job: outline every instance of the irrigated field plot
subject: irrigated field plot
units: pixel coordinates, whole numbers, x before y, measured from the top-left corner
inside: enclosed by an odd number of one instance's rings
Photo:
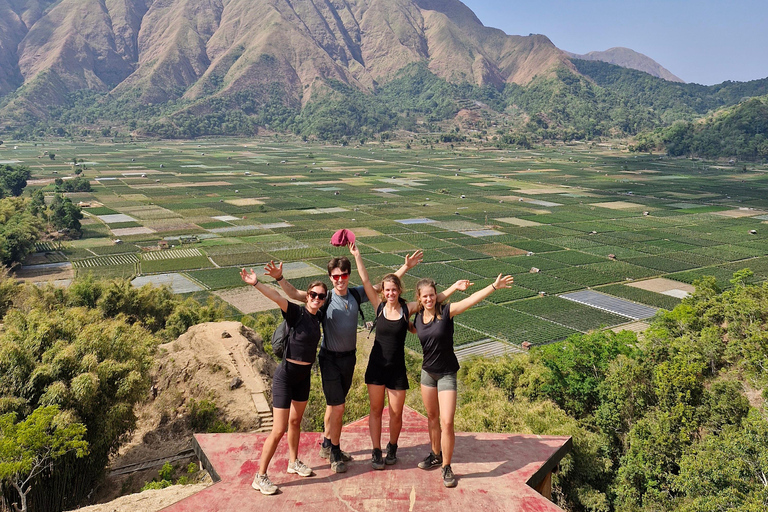
[[[88,203],[82,239],[58,245],[41,243],[23,270],[37,279],[60,268],[41,265],[70,262],[76,274],[112,278],[141,276],[147,282],[168,284],[175,290],[211,289],[243,313],[274,308],[240,284],[240,267],[262,268],[269,260],[285,261],[285,277],[299,289],[318,278],[327,280],[325,266],[329,258],[349,254],[347,249],[330,246],[330,236],[339,228],[353,229],[372,277],[377,279],[402,265],[405,254],[424,249],[424,262],[405,275],[406,296],[411,299],[417,279],[431,277],[442,288],[466,277],[476,286],[451,298],[456,301],[489,284],[498,273],[515,276],[515,287],[494,293],[486,301],[456,319],[456,345],[480,341],[548,343],[572,334],[653,314],[654,308],[673,308],[695,280],[712,274],[722,288],[730,287],[734,271],[750,267],[755,281],[768,281],[768,168],[750,163],[735,181],[731,170],[699,161],[668,159],[572,145],[523,152],[487,148],[434,146],[414,140],[408,150],[404,141],[350,147],[279,141],[273,139],[117,143],[15,142],[0,145],[0,159],[26,164],[34,173],[28,189],[53,193],[53,179],[75,173],[66,162],[75,156],[90,162],[83,174],[91,180],[92,191],[73,195],[74,201]],[[648,289],[654,278],[673,280],[668,290]],[[578,303],[553,296],[572,292],[589,295]],[[44,151],[55,152],[57,163],[42,157]],[[418,342],[410,335],[407,344],[417,348]]]

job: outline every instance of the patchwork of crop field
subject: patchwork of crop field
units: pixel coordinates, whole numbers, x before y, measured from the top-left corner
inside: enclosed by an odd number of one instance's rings
[[[373,280],[399,268],[405,255],[422,248],[425,260],[403,279],[410,300],[417,279],[431,277],[441,289],[464,277],[476,284],[465,293],[455,293],[456,301],[489,284],[497,274],[513,274],[516,283],[456,318],[456,344],[488,339],[514,343],[550,343],[577,332],[629,322],[629,318],[556,296],[595,287],[604,294],[652,307],[673,308],[681,299],[626,284],[662,276],[686,283],[713,275],[721,288],[729,288],[734,271],[750,267],[755,281],[768,281],[768,170],[764,165],[738,164],[725,168],[707,162],[622,153],[601,146],[578,144],[528,151],[437,147],[412,141],[408,150],[403,142],[346,147],[267,139],[123,143],[22,142],[0,145],[0,157],[20,161],[34,172],[28,189],[54,193],[54,178],[75,174],[70,162],[74,156],[90,162],[82,172],[91,180],[92,191],[68,194],[74,202],[84,204],[83,238],[72,242],[38,244],[36,262],[71,261],[78,275],[90,273],[100,277],[142,277],[138,282],[167,283],[181,292],[203,294],[240,286],[239,267],[260,268],[270,260],[308,263],[302,270],[287,277],[298,289],[323,276],[328,258],[348,254],[348,249],[331,247],[330,236],[339,228],[353,229]],[[57,154],[56,160],[41,158],[46,150]],[[418,349],[418,342],[410,335],[407,344]]]

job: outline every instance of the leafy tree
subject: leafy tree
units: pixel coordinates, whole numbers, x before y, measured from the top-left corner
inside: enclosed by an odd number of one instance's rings
[[[0,323],[3,317],[12,305],[14,298],[18,292],[18,284],[14,279],[9,276],[9,270],[5,267],[0,267]]]
[[[4,318],[5,329],[0,335],[0,396],[5,398],[0,402],[6,409],[0,412],[16,412],[22,418],[40,406],[57,406],[65,414],[86,426],[87,432],[83,438],[90,446],[90,455],[79,462],[65,457],[55,466],[59,469],[41,476],[44,481],[37,482],[33,491],[35,499],[47,503],[46,507],[61,508],[65,505],[74,506],[85,483],[94,481],[106,465],[109,454],[116,450],[121,439],[134,425],[133,405],[144,396],[147,388],[152,349],[160,342],[142,327],[128,324],[124,319],[104,319],[99,310],[80,308],[58,308],[51,310],[22,303],[20,309],[12,309]],[[53,495],[45,490],[55,483],[68,491]],[[26,288],[25,293],[37,293]]]
[[[81,234],[81,225],[80,221],[83,217],[81,209],[72,202],[71,199],[65,197],[60,194],[55,194],[52,202],[48,209],[49,213],[48,218],[54,229],[64,232],[72,238],[78,238]]]
[[[80,459],[88,453],[88,443],[83,439],[86,433],[86,427],[80,423],[73,422],[62,414],[57,406],[38,407],[24,420],[16,422],[17,417],[16,413],[10,413],[0,416],[0,478],[11,483],[18,493],[21,500],[21,512],[27,512],[28,506],[27,497],[35,480],[54,463],[68,453],[75,453]]]
[[[27,184],[27,180],[31,177],[31,171],[27,168],[23,166],[15,167],[8,165],[0,165],[0,198],[4,197],[8,195],[13,196],[20,196]]]
[[[64,180],[57,178],[54,180],[55,186],[57,192],[87,192],[91,191],[90,181],[88,179],[81,176],[76,176],[75,178],[68,180]]]
[[[768,454],[765,449],[768,444],[768,421],[763,410],[751,409],[743,422],[727,426],[716,435],[709,436],[686,452],[681,458],[679,475],[674,478],[675,489],[683,495],[681,510],[688,511],[745,510],[764,510],[768,503]]]
[[[544,347],[534,352],[534,360],[539,360],[549,371],[541,388],[543,393],[575,417],[582,417],[593,412],[599,403],[599,388],[606,375],[611,362],[621,354],[630,356],[633,352],[632,344],[637,340],[630,332],[615,333],[611,331],[598,331],[586,335],[570,337],[561,343]]]
[[[32,250],[42,231],[42,223],[39,218],[32,214],[29,201],[21,198],[9,197],[11,198],[0,199],[0,265],[11,267],[22,262]]]

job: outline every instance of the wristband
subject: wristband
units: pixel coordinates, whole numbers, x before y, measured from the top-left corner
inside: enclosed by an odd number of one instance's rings
[[[275,279],[276,282],[278,282],[284,279],[285,278],[281,275],[280,277]]]
[[[257,280],[253,285],[255,288],[257,284],[259,284],[258,278]]]
[[[492,282],[491,287],[492,287],[495,292],[497,289]]]

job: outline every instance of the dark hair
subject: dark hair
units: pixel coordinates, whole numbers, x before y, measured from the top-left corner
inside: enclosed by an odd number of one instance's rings
[[[328,274],[330,276],[333,269],[338,268],[343,272],[347,273],[351,273],[351,264],[348,258],[344,256],[340,257],[335,257],[330,260],[327,266]]]
[[[419,298],[421,289],[427,287],[432,287],[437,295],[437,290],[435,280],[428,278],[424,278],[419,280],[416,284],[416,299],[418,306],[417,312],[423,312],[424,307]],[[435,315],[438,320],[442,320],[442,304],[436,301],[435,306]]]
[[[328,290],[326,283],[322,282],[324,281],[314,281],[310,283],[306,291],[308,292],[312,290],[312,288],[317,287],[315,286],[320,286],[325,290],[326,294]]]

